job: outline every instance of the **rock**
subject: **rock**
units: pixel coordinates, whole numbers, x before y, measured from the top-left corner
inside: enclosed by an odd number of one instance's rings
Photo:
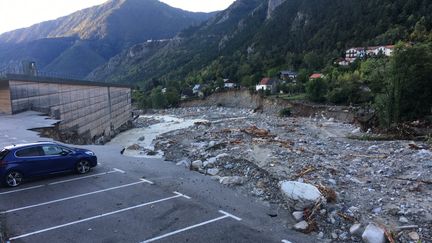
[[[207,174],[213,176],[217,175],[219,173],[219,169],[215,168],[212,168],[207,170]]]
[[[144,141],[145,140],[145,136],[141,136],[143,137],[138,138],[138,141]]]
[[[337,184],[336,180],[332,179],[328,179],[328,182],[333,185],[336,185]]]
[[[361,132],[361,128],[357,128],[354,130],[350,132],[353,134],[360,133]]]
[[[217,160],[214,156],[213,158],[210,158],[203,162],[203,166],[206,167],[210,166],[210,167],[214,165],[214,162],[215,164]]]
[[[146,155],[153,156],[157,155],[157,152],[153,150],[150,150],[146,149],[145,151]]]
[[[201,160],[197,160],[192,162],[192,167],[193,169],[197,169],[197,170],[203,167],[203,162]]]
[[[317,236],[318,239],[322,239],[324,237],[324,233],[323,232],[319,232]]]
[[[408,235],[412,240],[417,241],[421,238],[420,237],[418,233],[414,231],[409,233],[408,234]]]
[[[357,223],[357,224],[352,225],[349,230],[350,234],[353,235],[359,235],[361,232],[361,224]]]
[[[293,217],[297,220],[295,221],[299,221],[303,219],[304,213],[303,211],[296,211],[292,213]]]
[[[307,222],[306,221],[302,221],[294,225],[294,229],[299,231],[303,231],[307,229],[309,226]]]
[[[343,232],[343,233],[339,235],[339,239],[343,240],[347,240],[348,238],[348,233],[347,232]]]
[[[216,156],[216,160],[218,160],[224,157],[228,157],[229,155],[225,153],[221,153],[223,154],[220,154]]]
[[[377,150],[379,147],[377,145],[373,145],[369,147],[368,146],[368,151]]]
[[[371,211],[375,214],[377,214],[381,213],[382,209],[381,207],[377,207],[379,208],[375,208]]]
[[[192,163],[188,160],[182,160],[178,162],[177,161],[176,165],[181,166],[183,166],[187,168],[190,168],[191,164]]]
[[[137,144],[134,144],[128,147],[126,148],[129,150],[140,150],[142,147]]]
[[[224,165],[224,168],[228,170],[235,168],[234,167],[234,165],[232,164],[228,164]]]
[[[404,223],[408,223],[409,222],[407,218],[402,216],[399,218],[399,222]]]
[[[362,235],[363,242],[368,243],[385,243],[385,234],[383,229],[379,227],[372,223],[370,223],[366,228]]]
[[[243,177],[235,176],[232,176],[228,177],[221,177],[219,180],[220,183],[224,185],[240,185],[244,183],[244,179]]]
[[[421,149],[416,155],[417,157],[425,159],[426,158],[431,158],[432,156],[432,152],[428,150],[424,149]]]
[[[284,181],[280,183],[280,188],[282,193],[287,200],[294,209],[298,210],[302,210],[306,208],[314,206],[318,201],[323,200],[323,197],[318,189],[314,186],[310,184],[303,183],[294,181]]]
[[[338,235],[334,232],[332,232],[331,235],[333,239],[337,239],[338,237]]]

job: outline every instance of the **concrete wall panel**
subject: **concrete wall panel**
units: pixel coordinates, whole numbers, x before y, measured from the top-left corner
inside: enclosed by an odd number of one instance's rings
[[[46,82],[40,81],[36,82],[28,81],[10,81],[11,105],[11,112],[15,113],[27,110],[34,110],[48,113],[58,119],[62,120],[60,124],[60,129],[64,131],[73,132],[90,135],[93,138],[104,135],[109,131],[116,130],[131,119],[131,89],[124,87],[109,87],[86,85],[58,83]]]
[[[0,81],[0,113],[7,114],[11,114],[12,112],[12,108],[11,101],[10,97],[11,97],[9,86],[9,82],[5,81]]]

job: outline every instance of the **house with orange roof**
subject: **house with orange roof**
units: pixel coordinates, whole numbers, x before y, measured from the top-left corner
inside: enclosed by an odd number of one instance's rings
[[[256,84],[256,91],[265,91],[269,90],[271,93],[275,93],[277,90],[277,86],[279,82],[278,80],[269,78],[263,78],[257,86]]]
[[[309,80],[317,79],[324,78],[324,75],[320,73],[316,73],[312,74],[309,78]]]

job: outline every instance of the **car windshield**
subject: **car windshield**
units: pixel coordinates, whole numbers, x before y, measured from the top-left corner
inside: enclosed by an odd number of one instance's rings
[[[0,152],[0,160],[1,160],[7,155],[9,151],[5,149],[2,149]]]

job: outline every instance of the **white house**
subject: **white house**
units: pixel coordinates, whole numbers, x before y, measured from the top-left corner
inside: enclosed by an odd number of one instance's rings
[[[224,88],[227,89],[232,89],[236,88],[236,83],[232,81],[229,79],[225,79],[223,80],[224,82]]]
[[[256,91],[265,91],[269,90],[273,93],[275,93],[277,88],[278,80],[273,79],[269,78],[263,78],[257,86],[256,84]]]

